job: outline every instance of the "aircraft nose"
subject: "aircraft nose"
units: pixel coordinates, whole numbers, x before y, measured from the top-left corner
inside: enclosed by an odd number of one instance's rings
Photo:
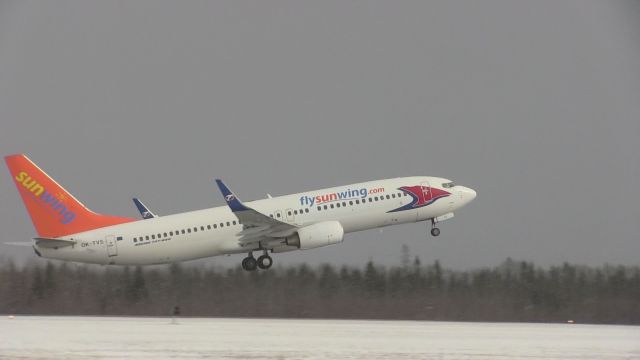
[[[477,195],[476,191],[470,188],[462,186],[459,186],[458,189],[459,194],[465,205],[475,199]]]

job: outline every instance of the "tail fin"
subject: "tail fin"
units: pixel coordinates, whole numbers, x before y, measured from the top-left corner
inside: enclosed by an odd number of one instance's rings
[[[87,208],[23,154],[5,156],[5,160],[28,212],[39,236],[45,238],[53,238],[77,233],[108,226],[134,221],[135,219],[96,214]]]

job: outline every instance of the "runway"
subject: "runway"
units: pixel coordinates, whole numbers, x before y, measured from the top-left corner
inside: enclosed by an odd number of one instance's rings
[[[640,326],[583,325],[579,324],[468,323],[438,322],[263,319],[195,318],[179,319],[176,325],[167,318],[100,317],[56,317],[18,316],[12,319],[4,315],[0,320],[0,359],[245,359],[482,359],[636,359],[640,358]]]

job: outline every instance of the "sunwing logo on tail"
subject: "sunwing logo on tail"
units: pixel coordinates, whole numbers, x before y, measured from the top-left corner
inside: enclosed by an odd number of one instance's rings
[[[37,201],[50,208],[58,216],[61,223],[64,224],[69,224],[76,218],[76,214],[65,206],[63,202],[66,198],[65,194],[61,193],[55,195],[47,191],[44,186],[39,183],[34,179],[25,171],[21,171],[15,178],[18,183],[32,194]]]

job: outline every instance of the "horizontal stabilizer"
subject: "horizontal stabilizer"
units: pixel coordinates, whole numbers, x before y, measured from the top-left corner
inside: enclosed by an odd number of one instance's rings
[[[21,246],[26,247],[30,247],[34,244],[31,242],[4,242],[5,245],[14,246]]]
[[[75,240],[60,239],[50,238],[37,237],[33,239],[36,240],[36,244],[41,247],[45,247],[49,248],[60,247],[71,246],[76,244]]]

